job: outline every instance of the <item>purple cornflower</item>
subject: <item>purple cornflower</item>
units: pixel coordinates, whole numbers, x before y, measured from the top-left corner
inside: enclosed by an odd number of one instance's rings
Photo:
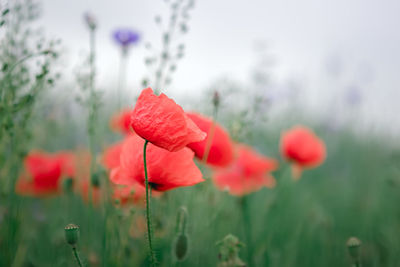
[[[114,30],[113,36],[114,40],[124,48],[126,49],[127,47],[136,43],[140,40],[140,35],[138,32],[128,29],[119,29],[115,31]]]

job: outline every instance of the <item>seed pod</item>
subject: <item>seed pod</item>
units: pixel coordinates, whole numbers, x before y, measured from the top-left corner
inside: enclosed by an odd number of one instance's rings
[[[79,237],[79,226],[78,226],[74,224],[68,224],[65,228],[65,236],[67,243],[68,243],[73,246],[74,246],[77,244]]]
[[[349,254],[352,258],[353,259],[358,259],[360,256],[360,250],[361,242],[358,238],[354,237],[350,237],[347,242],[346,244],[348,248]]]

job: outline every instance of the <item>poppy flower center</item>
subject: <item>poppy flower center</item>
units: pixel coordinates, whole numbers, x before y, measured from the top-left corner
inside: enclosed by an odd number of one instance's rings
[[[149,186],[154,190],[158,190],[160,188],[160,184],[149,182]]]

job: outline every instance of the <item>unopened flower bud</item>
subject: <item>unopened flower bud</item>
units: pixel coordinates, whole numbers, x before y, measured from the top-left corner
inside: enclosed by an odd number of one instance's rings
[[[183,261],[186,257],[188,255],[189,247],[189,243],[188,236],[185,234],[179,234],[176,238],[174,242],[173,250],[173,254],[175,257],[177,261]]]
[[[215,108],[218,108],[220,103],[220,96],[218,92],[219,91],[214,91],[214,93],[212,101]]]
[[[182,261],[187,257],[189,248],[189,241],[186,229],[187,227],[188,213],[186,207],[180,207],[180,208],[177,214],[177,221],[176,230],[177,234],[175,239],[173,243],[172,251],[174,256],[177,261]]]
[[[91,177],[91,183],[93,187],[100,187],[100,179],[98,174],[96,173],[94,173]]]
[[[63,180],[63,188],[64,192],[72,192],[73,188],[74,180],[70,177],[69,177]]]
[[[88,12],[84,14],[84,18],[86,23],[90,30],[95,30],[97,26],[97,21],[93,14],[92,14]]]
[[[65,228],[65,236],[67,243],[68,243],[73,246],[74,246],[77,244],[79,237],[79,226],[78,226],[74,224],[68,224]]]

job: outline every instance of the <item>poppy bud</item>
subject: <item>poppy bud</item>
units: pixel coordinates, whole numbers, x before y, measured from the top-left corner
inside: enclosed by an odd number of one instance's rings
[[[73,246],[74,246],[77,244],[79,236],[79,226],[78,226],[74,224],[68,224],[65,228],[65,236],[67,243],[68,243]]]
[[[68,193],[72,192],[73,188],[74,180],[70,177],[69,177],[63,180],[63,186],[64,192],[68,192]]]
[[[97,19],[90,13],[88,12],[84,14],[84,19],[86,23],[90,30],[94,31],[96,29],[97,25]]]
[[[348,250],[349,254],[353,260],[353,261],[358,262],[360,257],[360,252],[361,242],[358,238],[354,237],[350,237],[346,243]]]
[[[213,100],[213,102],[214,108],[218,108],[219,106],[220,100],[220,96],[218,92],[219,91],[214,91]]]
[[[100,187],[100,179],[98,174],[96,173],[94,173],[91,177],[91,182],[92,186],[97,188]]]
[[[186,233],[188,214],[186,207],[181,207],[178,212],[177,215],[177,224],[176,229],[177,235],[173,243],[173,254],[177,261],[183,261],[186,257],[188,255],[189,245],[189,241],[188,237]]]
[[[184,234],[179,234],[176,238],[174,242],[173,250],[173,254],[175,257],[177,261],[183,261],[186,257],[188,254],[189,246],[189,242],[188,237],[187,235],[183,233]]]

